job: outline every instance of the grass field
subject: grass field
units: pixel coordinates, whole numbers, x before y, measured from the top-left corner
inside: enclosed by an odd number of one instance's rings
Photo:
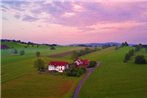
[[[50,58],[49,55],[61,53],[74,50],[78,50],[82,48],[80,47],[76,47],[58,46],[57,45],[56,50],[50,50],[49,47],[43,46],[38,47],[40,48],[32,47],[25,48],[21,47],[24,45],[17,45],[13,43],[9,43],[10,45],[15,47],[19,52],[19,50],[23,50],[25,51],[25,55],[21,56],[18,54],[19,55],[15,55],[11,53],[11,49],[4,50],[0,51],[2,52],[2,61],[1,70],[2,68],[1,76],[1,80],[2,86],[1,84],[2,92],[2,98],[70,98],[72,95],[75,87],[81,77],[77,78],[79,77],[70,78],[72,77],[66,77],[65,75],[55,74],[51,75],[53,74],[45,73],[39,74],[33,66],[34,60],[36,60],[35,54],[37,51],[41,52],[41,57],[45,62],[47,67],[49,61],[54,60],[65,60],[70,62],[73,61],[69,58],[64,57],[60,58]]]
[[[79,98],[147,98],[147,64],[143,65],[138,65],[134,64],[133,60],[134,58],[127,63],[123,63],[124,56],[130,49],[130,47],[126,47],[118,50],[113,49],[115,48],[110,48],[100,51],[83,56],[82,58],[87,58],[92,60],[96,60],[101,62],[101,66],[97,69],[92,74],[85,83],[81,90],[80,95],[79,93]],[[147,56],[147,55],[144,50],[142,50],[136,54],[143,54]]]
[[[38,50],[41,54],[42,58],[46,61],[46,66],[50,60],[56,60],[56,58],[49,58],[49,55],[61,53],[68,51],[77,50],[81,49],[81,47],[70,47],[58,46],[57,45],[56,50],[50,50],[49,48],[45,47],[44,48],[40,46],[40,48],[34,48],[36,47],[32,48],[33,47],[25,48],[16,48],[19,52],[19,50],[23,50],[25,51],[25,55],[21,56],[19,54],[15,55],[17,54],[12,54],[11,51],[13,49],[9,49],[3,50],[1,51],[2,55],[2,63],[1,61],[2,65],[1,67],[2,69],[2,83],[18,77],[25,74],[26,73],[31,72],[33,69],[33,65],[35,58],[36,60],[35,54]],[[58,58],[58,60],[69,60],[70,62],[70,58]]]
[[[53,58],[49,56],[52,55],[61,54],[70,51],[82,49],[81,47],[57,46],[55,50],[50,50],[50,48],[46,46],[34,47],[29,46],[28,48],[24,48],[24,45],[20,44],[8,43],[4,43],[16,48],[18,50],[24,50],[26,55],[20,56],[19,54],[15,55],[11,53],[11,49],[2,50],[2,63],[1,67],[2,71],[1,73],[2,85],[1,84],[2,90],[2,98],[72,98],[73,93],[76,86],[79,81],[82,77],[68,77],[62,74],[38,73],[33,66],[34,60],[36,60],[35,54],[38,50],[41,54],[41,58],[45,61],[46,67],[49,61],[54,60],[64,60],[72,62],[71,55],[67,55],[59,58]],[[135,54],[128,63],[123,63],[124,56],[132,47],[127,47],[121,48],[117,50],[113,47],[109,47],[111,48],[103,49],[83,56],[80,58],[86,58],[91,60],[95,60],[101,62],[101,66],[97,69],[92,74],[85,83],[80,92],[79,98],[147,98],[147,65],[137,65],[133,62],[136,55],[141,54],[145,55],[147,59],[146,51],[143,49]]]

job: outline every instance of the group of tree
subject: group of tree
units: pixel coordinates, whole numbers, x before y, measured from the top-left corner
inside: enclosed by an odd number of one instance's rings
[[[133,55],[134,57],[135,52],[134,49],[131,49],[131,51],[130,49],[128,53],[126,53],[124,60],[125,63],[129,61],[127,60],[130,60]]]
[[[139,44],[135,46],[135,50],[136,52],[140,51],[143,47],[142,44]]]
[[[17,49],[13,49],[11,52],[14,54],[18,54],[22,56],[23,55],[25,55],[25,51],[23,50],[18,51]]]
[[[135,52],[141,51],[139,50],[143,47],[142,46],[141,44],[138,45],[136,45],[135,49],[136,50],[132,49],[127,53],[126,54],[124,60],[125,63],[129,61],[127,60],[130,60],[133,55],[134,57]],[[134,63],[137,64],[146,64],[147,62],[147,61],[144,55],[139,55],[135,56],[135,58]]]
[[[68,69],[63,72],[68,76],[78,77],[82,75],[82,74],[86,72],[86,68],[82,67],[78,68],[73,65],[71,65]]]
[[[108,44],[106,44],[102,46],[102,49],[105,49],[110,47],[114,45]]]
[[[73,53],[72,58],[75,59],[79,57],[80,56],[85,55],[92,52],[97,51],[97,48],[92,49],[88,48],[83,49],[85,50],[75,51]]]
[[[121,47],[129,46],[127,42],[123,42],[121,45]]]

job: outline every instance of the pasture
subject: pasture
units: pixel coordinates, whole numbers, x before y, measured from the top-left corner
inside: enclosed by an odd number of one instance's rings
[[[26,54],[22,56],[18,54],[11,53],[12,49],[1,50],[2,58],[2,63],[1,67],[2,71],[1,74],[1,78],[2,98],[72,98],[74,90],[77,84],[82,77],[68,77],[62,74],[39,73],[38,73],[34,67],[34,61],[37,59],[35,54],[38,50],[41,54],[41,58],[45,61],[46,67],[49,61],[56,60],[64,60],[72,62],[71,55],[71,51],[83,49],[82,47],[64,46],[56,46],[56,50],[50,50],[50,47],[42,45],[38,47],[39,48],[30,46],[25,49],[23,44],[11,43],[5,43],[13,47],[19,51],[24,50]],[[104,49],[94,52],[90,53],[81,57],[81,58],[93,60],[101,62],[101,66],[94,71],[91,75],[85,82],[80,91],[79,98],[136,98],[147,98],[147,65],[140,65],[134,64],[134,60],[135,56],[139,54],[143,54],[147,59],[147,54],[144,49],[143,49],[135,54],[128,63],[124,63],[123,61],[125,54],[133,47],[124,47],[117,50],[113,47],[108,48]]]
[[[127,63],[123,63],[124,55],[132,48],[130,47],[125,47],[118,50],[116,50],[113,48],[104,49],[104,50],[89,54],[82,57],[83,58],[91,59],[92,60],[96,60],[101,62],[101,66],[95,70],[92,74],[87,80],[81,90],[79,96],[79,98],[147,98],[147,64],[141,65],[134,64],[133,59],[135,58],[133,58]],[[145,50],[141,50],[141,51],[135,54],[143,54],[147,56]]]
[[[11,53],[11,49],[1,50],[2,54],[2,63],[1,70],[2,68],[1,76],[1,80],[2,86],[1,84],[2,92],[2,98],[68,98],[72,96],[74,89],[76,85],[81,77],[73,77],[75,78],[65,76],[65,75],[60,74],[56,74],[42,73],[43,74],[38,73],[34,67],[34,61],[37,59],[35,54],[38,50],[41,54],[41,58],[45,61],[47,67],[48,62],[52,60],[65,60],[70,62],[73,61],[69,58],[64,58],[64,56],[61,58],[54,58],[50,57],[50,55],[54,55],[62,53],[69,51],[78,50],[82,48],[80,47],[76,47],[60,46],[56,46],[56,49],[54,50],[50,50],[50,48],[46,46],[41,46],[38,48],[29,46],[28,48],[24,48],[24,44],[23,46],[22,44],[16,45],[16,43],[9,43],[10,45],[19,51],[19,50],[23,50],[25,51],[25,55],[22,56],[18,54],[13,54]]]

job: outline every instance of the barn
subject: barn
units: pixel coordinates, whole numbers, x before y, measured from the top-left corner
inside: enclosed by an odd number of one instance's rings
[[[76,60],[75,60],[74,64],[75,63],[77,67],[85,67],[85,68],[89,65],[90,61],[87,59],[79,59],[79,58]]]
[[[55,71],[62,72],[66,69],[68,69],[69,65],[69,63],[64,61],[51,61],[48,65],[48,70],[51,71]]]

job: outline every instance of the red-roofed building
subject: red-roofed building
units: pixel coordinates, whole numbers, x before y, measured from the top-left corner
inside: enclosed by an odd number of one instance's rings
[[[79,59],[79,58],[76,60],[75,60],[74,64],[75,63],[77,67],[87,67],[89,65],[90,61],[86,59]]]
[[[51,71],[55,71],[62,72],[69,67],[69,66],[68,62],[60,61],[53,61],[49,63],[48,66],[48,70]]]

